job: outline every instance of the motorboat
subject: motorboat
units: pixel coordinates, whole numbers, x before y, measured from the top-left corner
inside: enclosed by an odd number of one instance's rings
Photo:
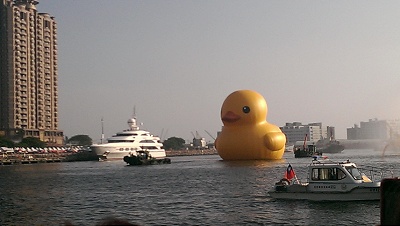
[[[137,120],[135,116],[127,121],[129,129],[117,133],[111,137],[107,139],[107,143],[101,144],[94,144],[89,148],[98,155],[99,160],[123,160],[124,157],[130,155],[137,155],[137,151],[147,151],[153,158],[158,159],[162,159],[166,157],[166,153],[162,143],[159,137],[152,135],[149,131],[141,130],[137,124]]]
[[[157,159],[152,157],[150,153],[147,151],[137,151],[136,154],[137,155],[131,154],[127,156],[124,156],[123,160],[129,165],[131,166],[138,165],[146,165],[165,164],[169,164],[171,163],[171,159],[169,158]]]
[[[311,164],[308,167],[308,176],[305,182],[300,181],[289,163],[284,178],[275,184],[272,190],[268,192],[270,196],[276,199],[308,200],[315,201],[343,201],[380,200],[380,190],[381,180],[387,177],[393,178],[393,173],[389,170],[379,169],[375,167],[368,169],[359,169],[356,164],[348,160],[341,162],[334,162],[325,157],[314,157]]]

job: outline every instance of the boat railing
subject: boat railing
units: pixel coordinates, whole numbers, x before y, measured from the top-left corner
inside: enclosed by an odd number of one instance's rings
[[[339,162],[335,162],[331,160],[325,156],[312,156],[313,159],[311,165],[316,165],[333,164],[340,165],[340,163]]]
[[[303,180],[296,177],[294,178],[290,181],[290,184],[295,185],[295,184],[299,185],[303,185],[308,184],[309,180],[308,182],[308,179],[303,179]]]
[[[364,166],[358,169],[360,170],[360,171],[373,181],[380,181],[384,179],[385,178],[394,178],[394,174],[392,170],[384,168],[377,167],[371,166]]]

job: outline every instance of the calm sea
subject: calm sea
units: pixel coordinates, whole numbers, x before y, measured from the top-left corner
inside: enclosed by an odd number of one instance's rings
[[[336,202],[282,201],[271,199],[266,192],[283,176],[288,163],[292,165],[299,178],[305,178],[304,172],[311,159],[307,158],[294,158],[293,153],[285,153],[284,159],[277,161],[257,161],[225,162],[217,155],[172,157],[172,164],[133,167],[125,165],[124,161],[100,162],[71,162],[4,166],[0,166],[0,225],[63,225],[67,222],[76,225],[96,225],[107,217],[113,217],[141,225],[357,225],[376,225],[380,223],[380,210],[379,201],[359,202]],[[381,153],[371,150],[346,150],[341,153],[327,155],[333,160],[341,161],[349,159],[361,166],[368,165],[391,168],[396,176],[400,176],[400,153],[386,153],[383,158]]]

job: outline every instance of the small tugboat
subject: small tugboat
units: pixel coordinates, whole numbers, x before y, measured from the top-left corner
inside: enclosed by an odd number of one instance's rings
[[[293,150],[294,150],[293,152],[295,156],[295,158],[300,158],[318,156],[322,156],[322,152],[318,151],[317,152],[317,148],[314,142],[304,142],[304,143],[300,141],[299,143],[299,141],[295,143]]]
[[[317,147],[315,143],[316,142],[308,141],[307,140],[308,135],[306,134],[303,142],[301,141],[296,141],[294,145],[293,150],[296,159],[297,158],[309,157],[318,156],[322,156],[322,152],[318,151],[317,152]]]
[[[303,183],[299,180],[290,164],[285,172],[284,178],[277,182],[272,190],[268,192],[271,197],[278,199],[308,200],[317,201],[353,201],[380,200],[380,190],[381,180],[388,176],[393,177],[393,173],[389,170],[385,170],[376,168],[372,168],[368,170],[362,170],[357,168],[356,164],[348,160],[343,162],[333,162],[326,158],[319,159],[318,157],[314,157],[314,159],[308,167],[308,176],[307,181]]]
[[[318,152],[325,153],[340,153],[345,149],[344,145],[340,144],[340,142],[336,140],[330,139],[322,139],[318,141],[317,140],[316,147]]]
[[[171,159],[167,158],[162,158],[160,159],[154,158],[150,155],[148,151],[136,151],[136,155],[132,154],[128,155],[129,156],[124,156],[123,160],[129,165],[148,165],[165,164],[169,164],[171,163]]]

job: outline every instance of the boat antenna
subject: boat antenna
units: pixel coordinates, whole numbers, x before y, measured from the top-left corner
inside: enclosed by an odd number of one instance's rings
[[[132,117],[136,119],[136,114],[135,105],[133,108],[133,113]]]
[[[104,134],[104,122],[103,117],[102,115],[101,122],[101,127],[102,131],[101,138],[101,144],[103,144]]]
[[[168,128],[167,128],[165,133],[164,136],[163,140],[165,140],[166,137],[168,133]]]
[[[163,142],[163,138],[164,128],[162,128],[160,136],[160,138]]]

